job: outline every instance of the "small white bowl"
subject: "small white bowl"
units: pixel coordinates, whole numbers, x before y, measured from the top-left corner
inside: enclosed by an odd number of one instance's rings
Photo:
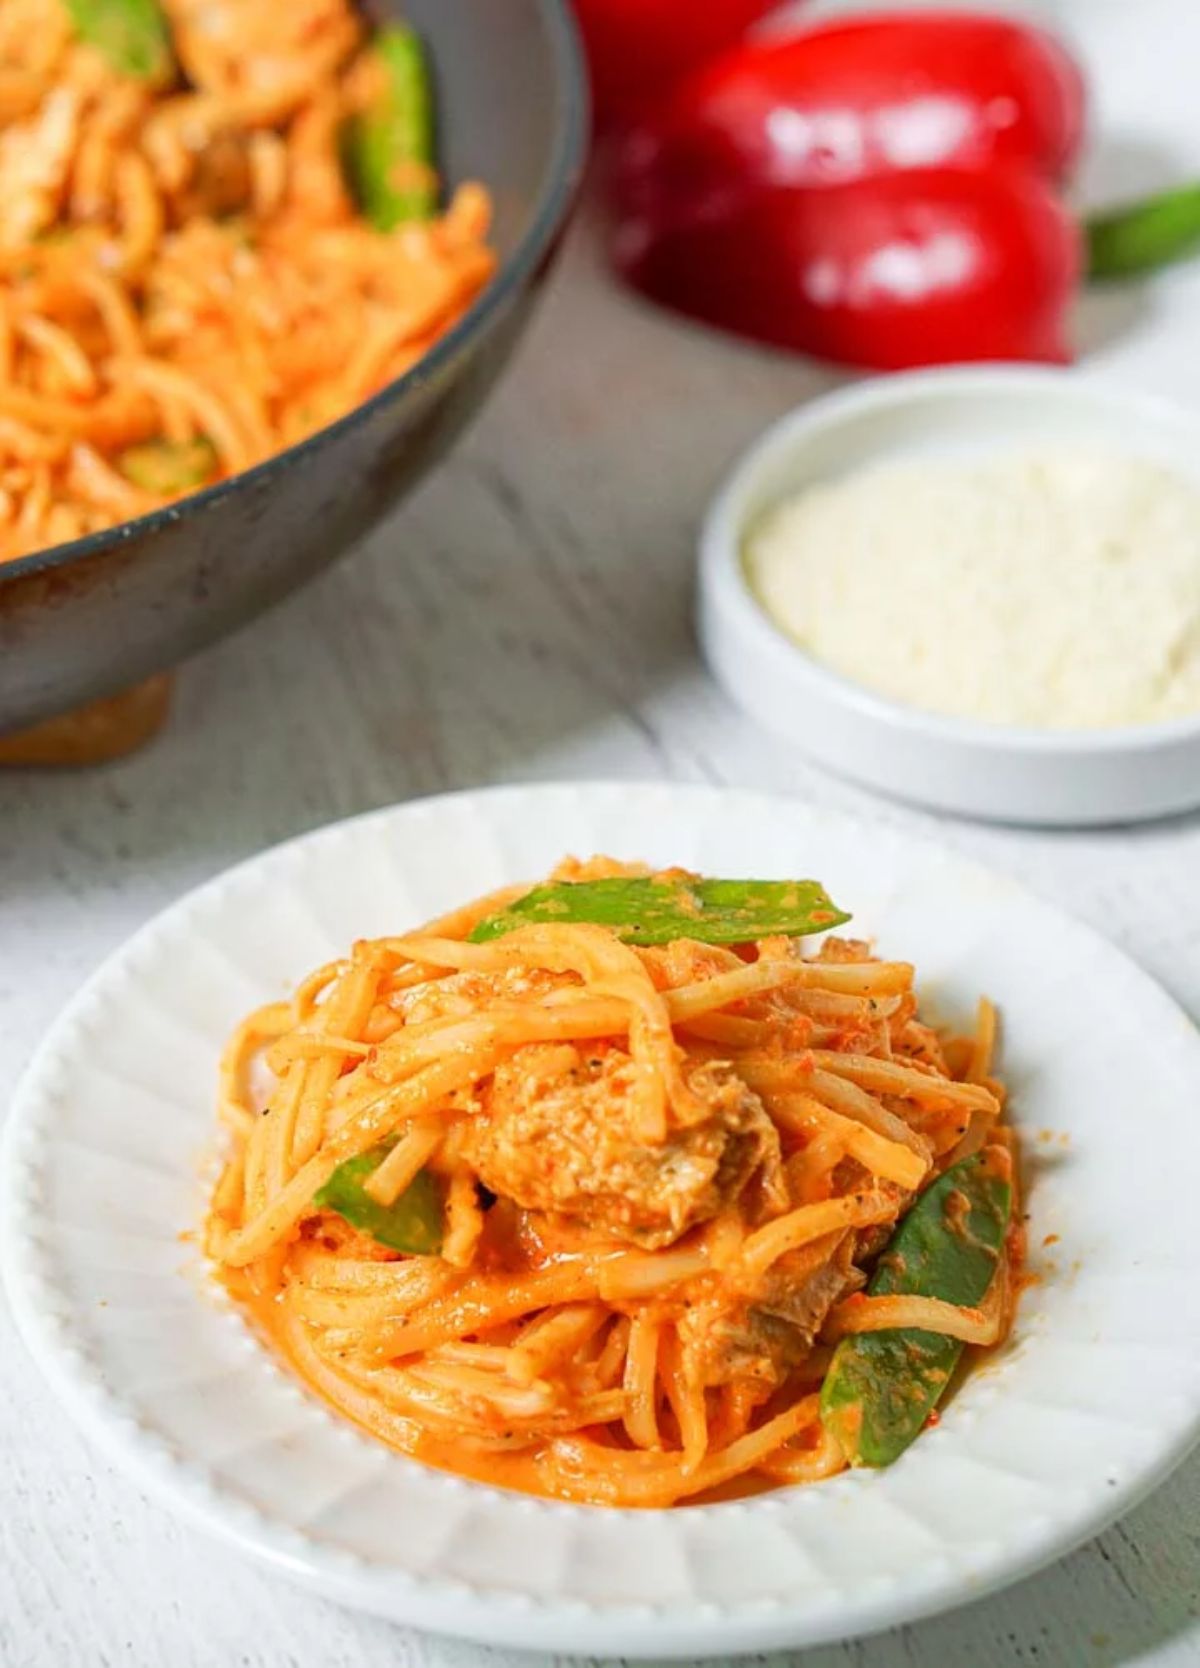
[[[931,713],[892,700],[821,666],[776,625],[750,589],[743,563],[744,535],[766,508],[805,487],[882,460],[988,452],[1006,446],[1068,441],[1101,444],[1160,462],[1200,484],[1200,416],[1164,400],[1132,394],[1075,372],[1040,368],[987,367],[916,372],[872,381],[812,402],[773,425],[737,464],[710,509],[700,541],[699,633],[706,658],[719,683],[748,714],[797,744],[821,764],[879,790],[953,813],[1011,822],[1076,825],[1145,820],[1200,805],[1200,716],[1103,730],[1050,730],[999,725]]]

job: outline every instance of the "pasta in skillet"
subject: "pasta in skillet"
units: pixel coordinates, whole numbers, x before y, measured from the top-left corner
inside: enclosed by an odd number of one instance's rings
[[[342,416],[414,364],[463,313],[492,275],[489,196],[480,184],[464,183],[440,212],[432,156],[432,94],[417,37],[397,24],[372,31],[348,0],[5,0],[0,7],[0,561],[127,520],[251,466]]]

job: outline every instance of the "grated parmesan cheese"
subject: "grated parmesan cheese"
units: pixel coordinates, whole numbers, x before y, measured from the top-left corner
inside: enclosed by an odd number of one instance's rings
[[[744,554],[751,586],[776,622],[816,659],[857,683],[919,708],[998,723],[1057,728],[1119,727],[1200,712],[1200,489],[1157,463],[1111,451],[1058,447],[1038,451],[878,465],[798,495],[774,508],[751,533]]]

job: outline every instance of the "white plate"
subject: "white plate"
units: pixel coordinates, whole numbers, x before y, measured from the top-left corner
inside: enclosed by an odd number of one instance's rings
[[[323,1594],[402,1621],[494,1643],[597,1654],[686,1655],[798,1646],[880,1628],[974,1598],[1041,1565],[1096,1531],[1161,1478],[1194,1440],[1200,1403],[1200,1290],[1186,1177],[1200,1167],[1200,1040],[1173,1002],[1111,946],[1006,880],[924,843],[769,797],[663,785],[505,789],[415,803],[336,826],[269,852],[195,892],[142,929],[84,988],[39,1050],[9,1120],[0,1204],[9,1292],[26,1341],[70,1412],[140,1484],[199,1524]],[[913,958],[942,1014],[968,1008],[981,988],[1001,1002],[1007,1027],[1005,1065],[1033,1171],[1031,1241],[1043,1278],[1023,1301],[1017,1339],[999,1364],[969,1380],[942,1418],[893,1469],[739,1502],[668,1512],[615,1512],[529,1500],[433,1472],[360,1436],[291,1384],[206,1284],[197,1254],[179,1239],[201,1212],[200,1160],[211,1139],[216,1052],[235,1018],[359,936],[399,929],[489,886],[542,873],[561,853],[598,850],[723,873],[819,876],[888,953]]]
[[[810,402],[773,425],[735,466],[708,514],[700,546],[699,629],[705,655],[718,681],[749,715],[798,745],[827,767],[888,793],[956,813],[1004,821],[1067,825],[1100,824],[1163,816],[1200,804],[1200,715],[1149,724],[1097,730],[1038,730],[946,716],[900,703],[843,677],[813,659],[770,619],[748,584],[742,559],[746,531],[769,506],[807,486],[880,461],[987,453],[1064,441],[1128,451],[1200,483],[1200,416],[1179,404],[1139,395],[1078,373],[1045,367],[992,366],[928,370],[878,378]]]

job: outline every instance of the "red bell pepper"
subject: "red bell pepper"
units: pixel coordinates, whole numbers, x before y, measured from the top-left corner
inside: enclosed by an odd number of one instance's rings
[[[736,40],[778,0],[575,0],[575,9],[586,48],[592,76],[594,102],[598,121],[603,124],[618,114],[627,113]]]
[[[619,201],[642,207],[649,192],[677,193],[733,176],[775,185],[810,186],[838,183],[900,168],[947,166],[981,168],[1002,162],[1028,166],[1053,178],[1062,178],[1076,159],[1083,134],[1085,91],[1081,73],[1063,46],[1049,34],[1008,19],[972,14],[898,12],[860,16],[736,47],[683,82],[662,106],[623,136],[614,166]]]
[[[615,260],[629,281],[661,303],[732,331],[821,357],[881,370],[958,360],[1066,360],[1065,320],[1082,268],[1080,229],[1057,200],[1053,185],[1077,154],[1083,125],[1083,81],[1063,48],[1043,33],[1005,19],[943,13],[901,13],[853,19],[738,47],[682,85],[657,116],[644,118],[617,143]]]
[[[1002,360],[1065,361],[1069,354],[1063,326],[1082,268],[1080,231],[1047,184],[1030,171],[1007,168],[979,172],[941,168],[878,175],[818,189],[766,185],[731,198],[694,199],[665,216],[625,219],[613,250],[620,269],[637,288],[666,306],[737,333],[818,357],[881,370],[957,361]]]

